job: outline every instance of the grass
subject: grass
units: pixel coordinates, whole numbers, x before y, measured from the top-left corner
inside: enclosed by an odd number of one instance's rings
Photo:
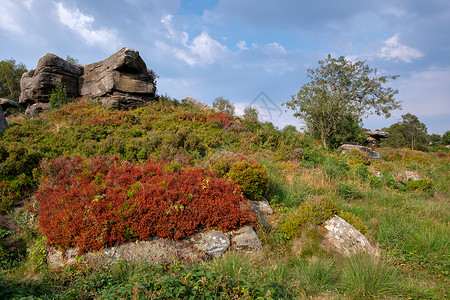
[[[265,196],[276,211],[269,219],[269,227],[257,229],[264,246],[263,251],[255,256],[230,252],[208,264],[197,266],[185,266],[178,263],[154,266],[120,262],[110,268],[79,265],[49,271],[45,262],[45,240],[41,235],[25,231],[33,220],[22,221],[12,218],[18,225],[2,228],[5,242],[1,242],[0,298],[61,299],[289,299],[366,299],[371,298],[442,299],[449,298],[450,242],[450,153],[427,153],[402,149],[379,149],[382,159],[374,162],[360,161],[325,150],[309,136],[277,129],[267,123],[250,123],[237,117],[227,127],[211,113],[197,110],[169,99],[132,111],[109,111],[90,100],[85,99],[60,107],[32,120],[14,117],[10,127],[0,139],[0,156],[9,155],[10,159],[0,160],[0,169],[6,171],[0,175],[1,210],[6,211],[15,203],[28,204],[40,181],[39,161],[63,155],[81,155],[87,158],[97,154],[115,154],[125,160],[141,163],[149,156],[176,164],[179,168],[198,166],[209,168],[215,157],[228,153],[254,159],[269,171],[269,189]],[[287,240],[280,227],[287,217],[309,198],[315,196],[328,196],[335,202],[340,210],[353,213],[368,227],[367,239],[381,247],[381,258],[375,259],[362,255],[345,258],[320,248],[322,234],[318,229],[305,228],[298,237]],[[396,173],[406,170],[414,171],[425,177],[427,186],[409,186],[394,179]],[[11,236],[23,237],[25,247],[20,250],[27,256],[20,258],[8,241]],[[372,174],[376,170],[385,175],[379,178]]]

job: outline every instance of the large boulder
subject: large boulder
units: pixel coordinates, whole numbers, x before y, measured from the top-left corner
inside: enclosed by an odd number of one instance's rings
[[[380,250],[369,242],[365,236],[354,227],[343,219],[335,215],[324,223],[323,226],[325,228],[326,232],[322,241],[321,246],[327,250],[332,250],[346,256],[360,252],[365,252],[374,256],[379,256]]]
[[[105,60],[84,66],[84,75],[80,77],[79,82],[80,91],[79,92],[81,96],[98,97],[104,97],[102,100],[103,105],[113,108],[131,108],[140,106],[154,99],[156,88],[154,81],[153,75],[147,70],[147,66],[140,56],[138,51],[128,48],[123,48]]]
[[[13,101],[8,99],[0,98],[0,132],[1,132],[7,129],[8,127],[4,112],[9,108],[13,108],[18,107],[18,104],[17,103]]]
[[[24,106],[42,102],[44,103],[49,102],[49,98],[53,90],[60,82],[63,83],[66,88],[67,94],[70,97],[79,97],[79,78],[83,73],[83,69],[68,62],[60,57],[50,53],[48,53],[40,59],[35,70],[32,70],[23,74],[20,82],[21,92],[19,99],[19,103]]]
[[[350,144],[343,144],[341,147],[342,154],[343,153],[348,153],[352,151],[354,149],[361,151],[367,154],[367,155],[371,160],[375,160],[380,159],[381,155],[377,152],[372,150],[371,148],[363,146]]]
[[[365,129],[364,131],[367,136],[368,136],[366,141],[368,146],[375,148],[379,148],[380,146],[381,140],[384,139],[388,138],[390,135],[390,133],[388,132],[377,130],[373,130],[373,131]]]

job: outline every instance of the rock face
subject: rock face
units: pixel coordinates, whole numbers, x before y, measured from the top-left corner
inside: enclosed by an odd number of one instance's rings
[[[214,230],[203,232],[182,240],[171,240],[158,238],[148,241],[129,242],[121,245],[78,255],[79,248],[71,248],[65,251],[57,250],[53,248],[48,249],[47,254],[47,263],[51,268],[60,267],[78,262],[93,264],[111,265],[121,260],[142,263],[159,264],[170,263],[176,260],[188,265],[197,264],[219,257],[226,252],[229,248],[239,251],[249,253],[254,253],[262,250],[262,244],[255,232],[250,226],[246,226],[235,232],[224,233]]]
[[[76,66],[53,54],[49,53],[40,59],[36,68],[36,69],[23,74],[20,82],[21,90],[19,101],[20,105],[30,105],[36,103],[47,103],[52,92],[59,82],[62,82],[65,86],[69,97],[79,97],[79,88],[78,81],[83,72],[81,68]]]
[[[380,147],[381,139],[384,139],[389,137],[391,133],[377,130],[372,131],[370,130],[364,130],[366,135],[368,135],[367,141],[367,145],[374,148],[378,148]]]
[[[335,215],[324,223],[324,227],[327,231],[322,242],[322,248],[329,249],[336,251],[341,254],[347,256],[362,251],[375,256],[379,256],[379,249],[371,245],[367,238],[355,228],[340,217]]]
[[[132,108],[140,106],[154,99],[156,88],[153,77],[148,71],[145,63],[140,56],[138,51],[128,48],[122,48],[122,49],[103,61],[84,66],[84,75],[80,77],[79,83],[81,96],[97,97],[105,97],[102,101],[103,105],[112,108]]]
[[[13,101],[8,99],[0,98],[0,132],[1,132],[7,129],[8,127],[6,119],[4,113],[8,108],[13,108],[18,107],[18,104],[17,103]]]
[[[366,153],[370,159],[375,160],[380,159],[380,154],[377,152],[371,150],[373,149],[359,145],[345,144],[341,146],[342,153],[349,153],[350,151],[354,149],[362,151]]]
[[[63,83],[66,88],[68,97],[102,97],[102,104],[106,107],[124,109],[135,108],[155,99],[156,88],[153,75],[148,71],[145,63],[140,56],[138,51],[128,48],[124,48],[103,61],[87,65],[84,69],[76,66],[53,54],[47,54],[39,60],[36,69],[23,74],[21,81],[21,92],[19,103],[24,106],[28,106],[38,103],[48,103],[50,95],[59,82]],[[28,115],[34,115],[31,111]]]

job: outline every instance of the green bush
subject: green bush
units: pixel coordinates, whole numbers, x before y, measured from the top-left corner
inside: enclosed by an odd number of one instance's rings
[[[283,223],[281,229],[287,238],[291,238],[295,236],[300,236],[302,230],[312,226],[320,225],[339,211],[337,206],[335,202],[329,197],[325,196],[318,196],[307,199],[305,202],[301,204],[298,210],[288,215],[286,219]]]
[[[337,194],[347,199],[354,199],[363,198],[363,194],[355,184],[356,183],[350,182],[342,182],[336,184],[336,188]]]
[[[325,174],[329,179],[334,180],[341,178],[344,178],[347,174],[350,168],[349,167],[346,163],[341,161],[333,156],[328,155],[324,158],[323,162],[322,169]]]
[[[59,108],[64,105],[72,101],[71,100],[68,96],[66,88],[64,84],[65,83],[59,82],[55,88],[53,89],[51,94],[49,98],[50,106],[52,108]]]
[[[421,179],[419,180],[411,181],[407,183],[406,188],[406,190],[414,190],[425,191],[429,191],[433,189],[434,185],[433,181],[429,179]]]
[[[367,165],[367,166],[371,164],[371,160],[370,159],[366,153],[357,149],[351,149],[351,151],[347,153],[342,154],[341,157],[348,165],[352,166],[360,164],[363,165]]]
[[[229,172],[228,171],[227,177],[237,184],[241,188],[243,193],[245,197],[251,200],[260,200],[263,195],[267,192],[268,188],[269,179],[268,172],[266,168],[260,165],[255,163],[251,164],[246,161],[240,161],[232,165]]]

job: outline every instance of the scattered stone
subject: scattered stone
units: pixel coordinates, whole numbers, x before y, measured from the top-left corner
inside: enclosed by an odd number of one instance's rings
[[[378,130],[370,131],[372,130],[364,130],[366,135],[368,135],[367,142],[368,146],[375,148],[379,148],[380,147],[381,139],[384,139],[389,137],[391,133],[387,132]]]
[[[190,97],[184,97],[186,98],[182,99],[182,103],[184,104],[193,106],[195,108],[202,110],[208,110],[213,109],[213,108],[205,104],[200,101]]]
[[[257,213],[258,220],[260,224],[264,227],[270,227],[268,220],[268,216],[273,214],[273,210],[268,201],[268,200],[263,197],[262,197],[260,201],[249,201],[250,209],[253,211]]]
[[[212,230],[207,232],[197,234],[190,238],[189,240],[195,248],[206,253],[209,257],[216,258],[220,256],[229,248],[230,244],[230,240],[226,235],[219,231]]]
[[[25,116],[29,118],[33,118],[42,113],[50,109],[50,103],[34,103],[26,108],[25,112]]]
[[[421,180],[422,178],[422,176],[416,172],[410,171],[403,171],[396,174],[395,177],[396,180],[405,182],[410,181],[414,181]]]
[[[364,146],[349,144],[343,144],[341,147],[342,153],[347,153],[351,152],[351,150],[355,149],[367,153],[368,157],[372,160],[376,160],[381,158],[380,154],[377,152],[371,150],[373,149]]]
[[[154,84],[154,78],[147,69],[146,65],[136,50],[124,47],[119,51],[103,61],[84,66],[84,75],[80,77],[79,83],[80,89],[79,93],[81,96],[96,97],[106,97],[102,103],[108,107],[124,109],[125,108],[135,108],[155,99],[156,86]]]
[[[348,256],[362,251],[374,256],[379,256],[380,250],[376,247],[372,246],[365,236],[362,234],[355,228],[340,217],[335,215],[324,223],[323,226],[327,231],[321,244],[322,247],[327,250],[333,250],[345,256]]]
[[[19,99],[19,103],[25,106],[37,103],[47,103],[52,92],[58,83],[62,82],[66,88],[68,97],[79,97],[79,86],[78,79],[83,73],[83,69],[68,62],[60,57],[50,53],[48,53],[40,59],[35,70],[32,70],[23,74],[20,82],[21,92]]]
[[[235,232],[231,232],[232,237],[231,240],[231,249],[241,252],[248,253],[256,253],[262,250],[262,242],[258,237],[255,231],[249,226],[245,226]]]

